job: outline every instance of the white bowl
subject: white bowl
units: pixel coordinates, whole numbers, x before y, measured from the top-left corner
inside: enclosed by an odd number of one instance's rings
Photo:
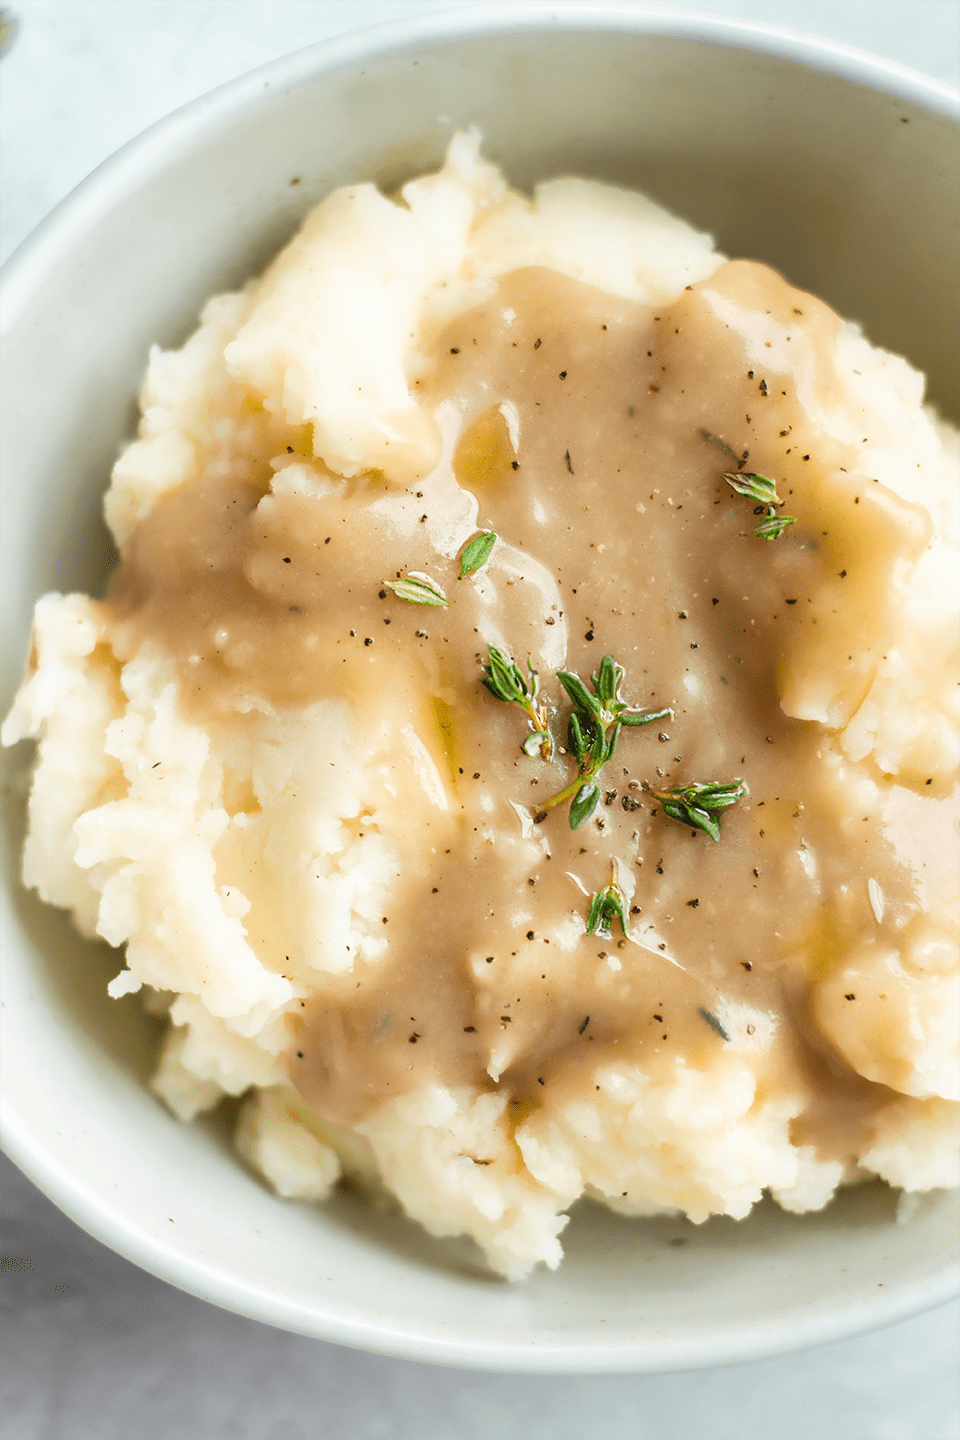
[[[901,351],[930,374],[932,394],[947,408],[956,365],[953,315],[958,103],[951,91],[884,61],[758,26],[628,8],[488,6],[354,34],[278,61],[183,109],[125,148],[73,194],[12,259],[4,276],[3,401],[3,708],[18,683],[33,602],[45,589],[101,589],[112,562],[99,502],[119,442],[135,425],[134,402],[150,342],[180,343],[207,295],[245,280],[282,244],[308,206],[338,183],[373,178],[387,188],[438,163],[451,129],[476,122],[515,185],[565,171],[640,186],[716,237],[727,253],[765,259],[863,324],[873,341]],[[132,997],[111,1003],[105,991],[118,957],[78,940],[67,920],[22,892],[17,881],[22,805],[6,804],[2,1080],[3,1141],[14,1161],[76,1222],[145,1269],[212,1302],[295,1332],[416,1359],[517,1371],[651,1371],[757,1358],[878,1326],[946,1300],[958,1289],[956,1194],[930,1196],[909,1225],[895,1224],[896,1197],[882,1185],[848,1191],[823,1214],[794,1218],[764,1204],[746,1223],[629,1222],[582,1204],[566,1232],[564,1266],[511,1287],[478,1271],[465,1244],[433,1241],[406,1220],[343,1195],[323,1207],[294,1206],[270,1195],[236,1159],[222,1127],[177,1124],[145,1089],[156,1033]],[[30,758],[24,745],[6,765],[5,794],[18,793]]]

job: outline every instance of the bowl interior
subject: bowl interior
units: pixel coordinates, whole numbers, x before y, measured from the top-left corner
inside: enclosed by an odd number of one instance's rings
[[[476,123],[514,185],[572,172],[642,188],[715,236],[726,253],[763,259],[862,323],[871,340],[900,351],[929,374],[931,396],[952,412],[957,336],[941,319],[956,310],[957,122],[936,86],[814,46],[721,23],[589,12],[505,14],[495,5],[468,17],[434,17],[302,52],[195,103],[123,150],[56,213],[7,268],[3,365],[3,708],[18,682],[34,599],[46,589],[100,591],[114,560],[100,517],[100,498],[119,444],[135,425],[135,399],[150,343],[182,342],[207,295],[243,282],[277,250],[312,203],[336,184],[371,178],[388,189],[438,163],[452,129]],[[894,1224],[895,1198],[883,1185],[848,1191],[820,1216],[790,1217],[765,1204],[746,1223],[627,1222],[584,1203],[569,1224],[564,1267],[512,1287],[487,1277],[466,1242],[431,1240],[401,1217],[342,1195],[322,1209],[286,1204],[269,1195],[238,1162],[219,1123],[178,1126],[143,1088],[157,1034],[133,998],[109,1002],[105,983],[122,966],[118,954],[80,941],[67,921],[20,891],[17,876],[28,746],[5,758],[3,1095],[6,1145],[22,1168],[85,1228],[155,1273],[215,1302],[289,1329],[406,1356],[507,1369],[660,1369],[756,1357],[880,1324],[947,1298],[955,1286],[957,1197],[932,1195],[909,1226]]]

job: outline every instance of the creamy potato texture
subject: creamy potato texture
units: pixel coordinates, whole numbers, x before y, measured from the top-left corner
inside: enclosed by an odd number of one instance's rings
[[[440,174],[411,183],[395,203],[362,185],[329,196],[259,282],[211,302],[183,350],[152,354],[139,437],[118,461],[105,507],[122,559],[107,599],[47,596],[38,604],[30,669],[3,736],[40,735],[24,880],[127,954],[112,994],[141,989],[171,1020],[154,1088],[183,1119],[242,1093],[238,1148],[282,1195],[321,1199],[341,1175],[386,1188],[433,1233],[469,1233],[505,1276],[558,1262],[566,1209],[584,1193],[629,1214],[746,1215],[765,1190],[791,1211],[822,1207],[840,1184],[876,1175],[913,1191],[957,1183],[957,439],[922,410],[922,379],[763,265],[720,257],[707,240],[640,197],[582,181],[555,181],[523,200],[461,135]],[[578,826],[553,798],[577,780],[562,671],[590,684],[608,654],[621,666],[620,700],[661,718],[620,732],[592,813]],[[551,744],[532,743],[526,713],[482,684],[492,645],[536,676]],[[715,839],[667,813],[669,791],[716,781],[742,786]],[[769,476],[791,525],[772,541],[754,533],[768,512],[724,477]],[[588,932],[592,896],[608,891],[623,916]],[[480,567],[463,575],[464,549],[482,533],[497,537]],[[411,574],[433,604],[402,598]]]

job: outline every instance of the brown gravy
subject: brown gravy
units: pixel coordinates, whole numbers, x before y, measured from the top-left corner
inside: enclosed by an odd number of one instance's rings
[[[931,791],[908,802],[923,807],[927,848],[907,853],[884,823],[882,790],[854,816],[841,813],[821,756],[830,738],[821,725],[788,717],[779,704],[783,657],[817,627],[844,626],[853,659],[837,703],[852,709],[869,681],[863,636],[879,626],[885,570],[843,520],[825,529],[816,497],[823,475],[850,476],[850,526],[884,535],[904,517],[889,499],[854,498],[857,457],[817,423],[831,402],[834,314],[760,265],[737,261],[660,310],[621,301],[544,269],[518,271],[439,339],[422,396],[444,425],[448,450],[437,470],[406,492],[375,475],[334,482],[298,440],[287,458],[316,472],[315,492],[267,494],[273,472],[209,475],[163,502],[132,534],[110,602],[116,651],[125,659],[147,638],[177,657],[185,708],[208,724],[253,706],[279,709],[330,695],[353,702],[357,736],[373,756],[360,819],[392,836],[398,877],[382,908],[385,960],[313,977],[313,992],[290,1022],[289,1075],[327,1118],[351,1122],[415,1084],[506,1086],[520,1112],[585,1086],[599,1063],[614,1061],[666,1076],[679,1053],[694,1068],[727,1042],[749,1058],[765,1094],[779,1088],[805,1097],[797,1133],[826,1156],[853,1156],[892,1092],[853,1073],[815,1029],[807,986],[866,934],[893,944],[924,910],[923,868],[937,869],[947,805]],[[593,818],[574,832],[563,806],[538,825],[529,818],[574,775],[571,760],[527,758],[522,711],[492,698],[479,682],[490,641],[537,666],[561,746],[569,707],[555,676],[563,668],[587,678],[608,652],[624,667],[623,698],[640,707],[672,707],[672,720],[622,733]],[[741,777],[749,793],[723,817],[719,844],[665,817],[647,788]],[[773,544],[752,537],[753,507],[721,479],[738,462],[773,478],[798,523]],[[630,901],[630,937],[584,934],[589,895],[608,884],[613,860]],[[448,609],[404,604],[385,585],[410,570],[428,572],[447,592]],[[500,537],[488,565],[462,581],[455,555],[464,538],[483,528]],[[824,607],[842,569],[851,599],[841,612]],[[882,920],[871,907],[868,876],[887,897]]]

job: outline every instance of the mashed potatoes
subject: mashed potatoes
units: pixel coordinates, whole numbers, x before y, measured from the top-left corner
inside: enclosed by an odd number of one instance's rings
[[[283,1196],[320,1201],[342,1176],[388,1191],[433,1234],[470,1234],[504,1276],[559,1262],[567,1208],[584,1192],[628,1214],[746,1215],[765,1190],[791,1211],[821,1208],[840,1184],[875,1174],[913,1191],[957,1183],[957,441],[922,410],[922,378],[761,265],[723,260],[708,240],[641,197],[580,180],[549,182],[527,202],[460,135],[439,174],[410,183],[395,202],[363,184],[330,195],[258,283],[211,301],[182,351],[152,353],[139,436],[117,463],[105,508],[122,560],[108,598],[45,596],[37,606],[29,669],[2,738],[40,737],[23,879],[127,955],[110,993],[138,991],[170,1018],[154,1089],[183,1120],[242,1094],[239,1152]]]

